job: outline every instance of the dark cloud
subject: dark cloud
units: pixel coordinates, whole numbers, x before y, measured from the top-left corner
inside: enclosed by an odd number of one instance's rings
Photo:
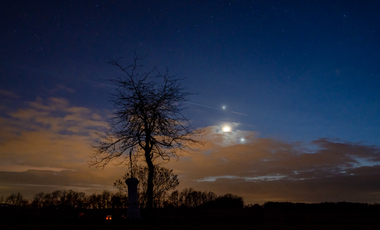
[[[68,87],[62,84],[57,84],[54,89],[49,90],[49,93],[52,94],[57,94],[59,92],[63,92],[71,94],[73,94],[77,91],[75,89]]]
[[[3,90],[0,89],[0,94],[2,97],[15,98],[19,98],[19,95],[18,95],[11,91]]]

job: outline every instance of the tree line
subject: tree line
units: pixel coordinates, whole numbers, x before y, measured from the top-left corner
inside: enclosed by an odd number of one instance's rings
[[[41,192],[34,195],[33,199],[29,201],[24,198],[21,193],[13,193],[5,198],[0,196],[0,203],[22,207],[41,208],[61,207],[72,208],[95,209],[109,209],[114,208],[121,209],[128,208],[128,189],[125,180],[131,177],[137,178],[139,182],[138,189],[139,208],[144,209],[149,208],[148,202],[149,198],[147,193],[149,173],[149,168],[145,166],[134,165],[131,170],[126,172],[121,178],[116,180],[113,186],[120,191],[113,193],[106,190],[99,194],[93,194],[88,196],[83,192],[78,192],[71,190],[56,190],[50,193]],[[243,198],[232,194],[226,194],[223,196],[218,196],[213,192],[201,191],[197,191],[191,188],[186,188],[181,191],[176,190],[169,193],[170,190],[174,190],[179,184],[178,175],[175,175],[172,170],[156,165],[158,166],[154,166],[153,183],[154,186],[153,193],[152,207],[156,208],[173,207],[201,207],[242,208],[244,204]]]
[[[106,190],[99,194],[86,195],[84,192],[79,192],[71,190],[56,190],[50,193],[42,192],[35,194],[32,200],[28,200],[23,197],[21,193],[13,193],[7,197],[0,197],[0,203],[14,206],[41,209],[42,208],[47,208],[98,209],[121,209],[128,208],[128,198],[127,193],[120,192],[113,193]],[[176,190],[164,196],[154,200],[154,208],[161,208],[175,207],[182,208],[205,207],[214,208],[243,208],[244,206],[243,198],[236,195],[230,194],[219,196],[212,192],[202,191],[197,191],[191,188],[185,188],[180,192]],[[146,198],[143,194],[139,196],[140,204],[140,208],[146,208]]]

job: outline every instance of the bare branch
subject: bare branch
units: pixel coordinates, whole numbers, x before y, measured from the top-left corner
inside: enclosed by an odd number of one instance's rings
[[[155,67],[147,72],[141,71],[142,65],[139,63],[146,57],[140,58],[135,54],[132,64],[124,67],[119,63],[120,59],[115,60],[111,59],[108,63],[119,68],[125,77],[117,77],[110,81],[116,85],[116,90],[112,95],[111,99],[113,103],[115,111],[110,122],[110,130],[104,135],[99,135],[100,141],[93,146],[94,150],[90,166],[103,167],[115,159],[122,158],[121,163],[125,161],[130,161],[128,153],[131,152],[137,160],[143,156],[149,170],[149,177],[153,176],[154,162],[158,157],[168,162],[172,156],[178,159],[180,151],[191,150],[197,145],[202,144],[196,137],[201,134],[201,130],[192,128],[189,121],[182,113],[183,109],[182,104],[191,93],[187,92],[185,88],[181,86],[182,79],[169,75],[168,67],[163,74]],[[148,194],[152,195],[153,184],[151,178],[148,182]]]

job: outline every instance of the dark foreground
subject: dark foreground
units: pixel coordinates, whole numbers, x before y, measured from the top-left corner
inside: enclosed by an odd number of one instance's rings
[[[39,229],[89,229],[93,230],[102,229],[210,229],[214,230],[225,229],[304,229],[310,230],[315,229],[380,229],[380,212],[346,211],[342,210],[338,211],[283,210],[245,209],[192,209],[168,208],[168,209],[157,209],[150,219],[146,218],[145,219],[132,221],[113,214],[113,220],[105,220],[106,214],[110,214],[111,210],[99,210],[91,213],[87,212],[79,218],[81,212],[77,210],[68,210],[64,211],[60,210],[1,210],[0,224],[0,229],[26,229],[30,230]],[[146,216],[146,212],[141,214]]]

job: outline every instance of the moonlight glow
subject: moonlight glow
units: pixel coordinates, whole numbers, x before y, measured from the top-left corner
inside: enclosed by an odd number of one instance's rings
[[[231,127],[226,125],[227,126],[223,126],[222,131],[225,132],[231,132]]]

